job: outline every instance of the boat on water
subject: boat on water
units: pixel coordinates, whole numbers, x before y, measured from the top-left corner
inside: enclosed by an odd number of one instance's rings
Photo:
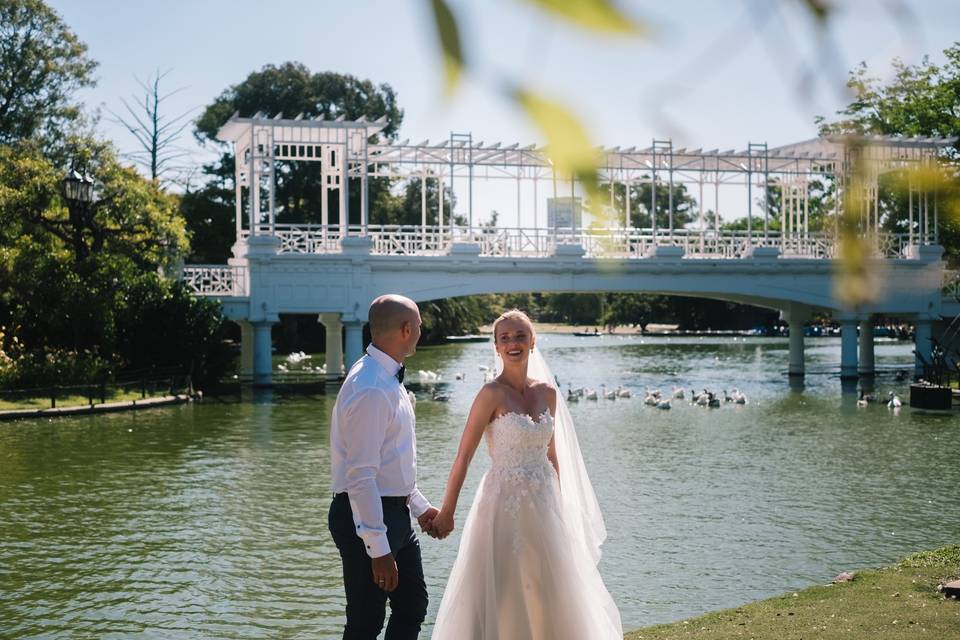
[[[445,336],[445,342],[461,343],[470,342],[487,342],[491,340],[490,336],[471,334],[465,334],[467,335],[455,336]]]
[[[585,331],[577,331],[573,332],[573,336],[588,337],[598,337],[604,334],[597,332],[589,331],[583,332]]]

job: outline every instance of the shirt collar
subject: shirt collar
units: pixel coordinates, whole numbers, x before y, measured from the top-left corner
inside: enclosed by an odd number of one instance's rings
[[[391,376],[395,376],[399,370],[401,365],[390,356],[376,347],[371,342],[366,349],[366,353],[382,367]]]

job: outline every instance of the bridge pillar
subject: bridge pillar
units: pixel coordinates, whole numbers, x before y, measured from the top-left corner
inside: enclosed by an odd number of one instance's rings
[[[803,377],[805,373],[804,340],[804,323],[810,319],[810,309],[799,305],[791,305],[789,309],[783,313],[789,324],[789,358],[788,375],[792,377]]]
[[[253,382],[254,386],[272,386],[272,347],[271,332],[274,322],[270,321],[257,321],[252,323],[254,335]]]
[[[861,320],[859,327],[859,356],[858,373],[860,377],[873,377],[875,372],[874,342],[872,317],[868,316]]]
[[[363,327],[365,323],[359,320],[351,320],[343,323],[345,328],[345,358],[344,362],[346,371],[363,355]]]
[[[840,317],[839,321],[841,329],[841,361],[840,374],[841,380],[852,380],[857,378],[858,360],[857,348],[858,346],[858,327],[856,319],[852,317]]]
[[[930,363],[932,352],[932,323],[931,318],[925,315],[915,317],[915,380],[924,376],[924,363]]]
[[[338,313],[321,313],[318,319],[324,325],[326,336],[325,343],[326,371],[328,380],[335,380],[340,378],[344,372],[343,343],[343,324]]]
[[[254,327],[249,321],[245,320],[238,321],[241,331],[241,349],[240,372],[241,376],[245,379],[249,379],[253,376],[254,370]]]

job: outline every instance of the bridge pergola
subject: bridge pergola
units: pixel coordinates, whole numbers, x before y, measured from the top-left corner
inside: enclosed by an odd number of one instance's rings
[[[473,188],[478,181],[511,181],[516,185],[518,214],[524,189],[532,193],[533,229],[539,229],[541,196],[574,199],[582,190],[573,176],[557,174],[544,147],[477,143],[470,134],[454,134],[439,143],[379,140],[387,121],[337,120],[267,117],[259,113],[248,119],[235,114],[218,132],[218,139],[235,144],[236,235],[284,233],[290,226],[276,224],[275,176],[279,162],[319,162],[321,176],[320,225],[295,225],[300,234],[313,232],[323,237],[314,250],[328,250],[330,236],[364,235],[381,230],[370,225],[367,179],[378,177],[435,181],[438,187],[437,221],[428,232],[440,236],[468,235],[475,229]],[[740,185],[746,202],[730,207],[747,218],[746,239],[769,243],[771,233],[767,211],[755,212],[755,200],[775,187],[781,190],[779,232],[775,233],[786,245],[810,237],[809,184],[814,178],[834,182],[838,194],[849,187],[858,189],[862,233],[881,237],[878,179],[883,173],[936,164],[942,149],[952,143],[952,139],[890,136],[821,137],[773,148],[764,143],[748,143],[744,150],[712,150],[676,148],[670,140],[654,140],[646,148],[599,148],[599,181],[608,187],[610,202],[604,219],[621,231],[631,231],[632,198],[626,197],[618,212],[614,197],[617,190],[652,182],[667,186],[668,227],[659,229],[654,215],[648,232],[655,242],[671,242],[687,230],[674,226],[673,185],[697,186],[700,229],[721,232],[720,186]],[[939,212],[937,194],[909,186],[908,228],[904,245],[936,243]],[[457,182],[466,183],[466,229],[444,219],[444,190]],[[359,182],[359,215],[350,220],[349,189],[342,188],[352,180]],[[422,187],[420,236],[428,234],[427,189]],[[714,191],[713,220],[705,219],[704,192]],[[330,224],[330,193],[337,199],[336,224]],[[657,211],[657,189],[650,189],[651,203],[643,203],[648,211]],[[834,197],[833,215],[840,215],[844,198]],[[567,231],[579,232],[575,218]],[[425,244],[422,251],[437,250]]]
[[[270,335],[281,313],[315,313],[328,330],[327,372],[335,378],[360,355],[367,306],[374,296],[391,290],[419,301],[479,293],[535,291],[632,291],[715,298],[779,309],[791,327],[789,374],[804,375],[803,324],[814,310],[834,313],[842,328],[841,377],[873,376],[872,324],[877,314],[909,317],[917,327],[918,373],[937,325],[954,300],[942,292],[943,266],[937,238],[938,196],[909,183],[905,233],[884,233],[878,195],[881,175],[917,168],[934,169],[948,139],[887,137],[819,138],[774,148],[758,143],[728,151],[675,148],[670,140],[653,140],[649,147],[599,149],[599,177],[610,193],[606,211],[587,224],[577,220],[575,205],[583,190],[572,177],[556,173],[544,147],[477,143],[468,135],[452,134],[440,143],[382,140],[386,122],[269,117],[257,114],[247,119],[234,114],[217,135],[235,146],[236,241],[229,265],[193,265],[183,268],[183,278],[197,295],[216,296],[243,331],[243,366],[260,384],[271,381]],[[883,270],[882,289],[873,303],[852,310],[833,295],[838,224],[811,229],[810,186],[814,180],[833,184],[832,222],[838,222],[844,204],[856,207],[859,233],[873,241],[869,264]],[[320,163],[320,223],[277,223],[276,177],[288,162]],[[372,177],[421,180],[421,225],[371,225],[367,184]],[[641,204],[647,212],[666,211],[667,226],[633,227],[631,213],[630,189],[642,185],[695,185],[700,219],[687,229],[674,224],[673,189],[649,189],[650,201]],[[475,225],[473,188],[487,181],[501,181],[517,189],[517,227]],[[722,209],[748,218],[746,230],[722,229],[719,190],[730,185],[743,196],[739,205]],[[447,188],[466,198],[466,225],[444,217],[444,195]],[[573,213],[562,223],[539,214],[540,203],[567,199]],[[436,224],[428,224],[427,181],[438,187]],[[778,224],[772,225],[766,206],[770,189],[780,189]],[[523,200],[532,204],[533,227],[519,225]],[[704,193],[714,190],[714,219],[705,219]],[[351,185],[360,202],[350,203]]]

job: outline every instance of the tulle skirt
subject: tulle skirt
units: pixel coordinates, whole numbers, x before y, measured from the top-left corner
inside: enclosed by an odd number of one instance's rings
[[[568,533],[561,513],[559,485],[553,468],[547,462],[532,468],[492,468],[483,478],[465,523],[459,551],[445,590],[432,636],[433,640],[572,640],[623,639],[619,613],[587,550],[578,548]]]

